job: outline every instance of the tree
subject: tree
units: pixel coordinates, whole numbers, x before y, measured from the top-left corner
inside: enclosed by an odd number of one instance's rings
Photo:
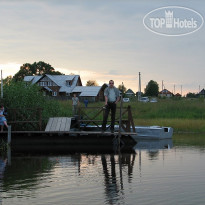
[[[7,76],[3,81],[3,85],[8,84],[8,85],[12,83],[12,76],[10,75],[11,76]]]
[[[23,80],[25,76],[40,75],[48,74],[57,75],[62,75],[64,74],[58,71],[55,71],[55,70],[51,65],[46,63],[42,61],[38,61],[40,62],[34,62],[33,64],[27,63],[26,63],[21,66],[19,71],[14,75],[13,79],[16,81],[21,81]]]
[[[197,98],[197,94],[189,92],[190,93],[187,93],[186,97],[189,98]]]
[[[125,84],[122,84],[118,86],[118,88],[122,94],[123,98],[124,96],[124,95],[127,89],[126,88],[124,85]]]
[[[157,82],[152,80],[150,80],[147,85],[145,89],[145,95],[148,96],[158,96],[159,90],[159,86]]]
[[[86,86],[98,86],[98,83],[94,80],[88,80],[86,84]]]

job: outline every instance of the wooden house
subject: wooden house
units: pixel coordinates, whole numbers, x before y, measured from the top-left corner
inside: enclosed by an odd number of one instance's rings
[[[66,96],[70,96],[72,93],[73,89],[77,86],[82,86],[82,83],[79,75],[52,75],[46,74],[42,76],[25,76],[24,79],[25,82],[29,82],[33,84],[37,84],[41,87],[44,92],[45,95],[48,95],[56,97]]]
[[[181,94],[177,93],[176,95],[175,93],[175,97],[181,97]]]
[[[159,92],[158,96],[161,97],[172,97],[173,96],[173,92],[172,94],[169,90],[166,89],[163,89],[163,90]]]
[[[135,93],[130,89],[128,89],[125,93],[125,94],[127,97],[131,97],[135,96]]]
[[[38,84],[42,89],[44,93],[44,95],[52,96],[56,98],[63,99],[67,99],[72,97],[74,92],[75,92],[82,102],[84,99],[88,99],[90,101],[99,101],[104,100],[104,90],[107,86],[107,84],[105,84],[101,86],[82,86],[82,84],[81,79],[79,75],[52,75],[46,74],[42,76],[25,76],[23,80],[27,83]]]
[[[205,89],[202,89],[199,93],[200,98],[201,97],[205,97]]]
[[[85,99],[91,102],[102,101],[104,101],[104,91],[107,86],[109,85],[105,84],[101,85],[103,86],[77,86],[73,89],[73,93],[77,93],[77,94],[81,100],[82,101],[86,100]]]

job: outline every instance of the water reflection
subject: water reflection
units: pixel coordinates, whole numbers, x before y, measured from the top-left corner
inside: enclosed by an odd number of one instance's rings
[[[103,148],[96,151],[91,150],[83,153],[82,150],[73,147],[71,151],[65,149],[61,154],[46,152],[42,155],[35,155],[28,151],[24,152],[13,152],[18,149],[12,149],[12,153],[9,165],[9,155],[0,158],[1,171],[0,175],[1,191],[3,195],[4,204],[14,203],[24,205],[33,204],[65,204],[83,204],[105,204],[109,205],[118,204],[136,204],[138,199],[138,204],[143,204],[143,200],[148,199],[155,204],[165,204],[168,196],[177,203],[180,197],[172,197],[180,193],[181,187],[185,190],[181,193],[189,197],[190,186],[187,186],[189,179],[197,186],[203,187],[203,178],[200,174],[204,167],[200,160],[204,159],[201,154],[202,147],[196,145],[196,137],[191,138],[180,138],[180,146],[178,143],[178,152],[175,144],[170,140],[158,140],[144,141],[140,140],[135,146],[128,151],[123,152],[121,149],[114,150]],[[182,152],[182,147],[188,144],[189,148]],[[195,146],[199,152],[199,157],[193,149]],[[200,196],[199,190],[203,189],[197,189],[196,195]],[[187,204],[184,197],[182,204]],[[203,166],[198,170],[194,168],[199,166]],[[179,139],[174,138],[174,142]],[[164,197],[160,197],[162,192]],[[193,157],[194,161],[189,159]],[[192,140],[195,144],[193,147]],[[148,189],[149,195],[146,194]],[[77,199],[79,203],[75,203]],[[175,148],[173,149],[173,143]]]
[[[141,170],[141,150],[146,149],[152,159],[156,155],[159,149],[164,149],[173,147],[171,140],[168,147],[167,141],[138,141],[135,147],[117,149],[112,147],[98,147],[97,151],[96,153],[96,148],[88,147],[82,151],[81,148],[72,146],[72,149],[68,149],[69,147],[61,147],[60,153],[63,154],[63,160],[58,161],[57,152],[58,150],[56,146],[53,152],[50,146],[46,148],[40,147],[39,150],[38,155],[36,155],[37,148],[32,146],[28,147],[15,147],[12,151],[12,156],[11,153],[11,149],[7,150],[7,159],[1,159],[1,188],[8,198],[32,197],[34,193],[33,190],[38,191],[41,184],[46,182],[49,178],[55,178],[55,170],[61,165],[69,161],[68,168],[74,167],[77,171],[79,176],[84,176],[83,173],[85,168],[91,166],[95,169],[101,162],[101,167],[104,184],[104,192],[106,200],[106,204],[117,204],[121,200],[122,201],[124,193],[125,173],[127,173],[126,179],[126,183],[132,183],[135,164],[137,155],[139,159],[139,170]],[[42,150],[44,155],[40,154]],[[46,183],[45,187],[50,185]],[[86,153],[82,152],[86,149]]]
[[[158,159],[159,153],[160,150],[169,149],[171,149],[173,147],[173,143],[172,139],[153,140],[144,140],[140,139],[142,140],[138,140],[137,144],[134,147],[135,151],[141,153],[141,150],[146,150],[149,156],[150,161],[151,160],[155,160]],[[141,156],[141,155],[142,154],[138,155]],[[141,162],[141,159],[140,160]]]
[[[2,190],[2,181],[4,177],[4,173],[7,162],[7,158],[3,155],[1,153],[0,158],[0,193]],[[2,204],[2,198],[0,194],[0,204]]]

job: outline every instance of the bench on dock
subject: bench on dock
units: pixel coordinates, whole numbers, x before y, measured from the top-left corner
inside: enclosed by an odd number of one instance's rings
[[[65,117],[52,117],[51,119],[50,117],[45,130],[47,132],[60,131],[64,132],[66,131],[70,131],[71,122],[71,118]]]

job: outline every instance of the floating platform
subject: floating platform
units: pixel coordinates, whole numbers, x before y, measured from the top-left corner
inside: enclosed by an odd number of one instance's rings
[[[101,144],[108,145],[108,144],[112,145],[113,143],[117,143],[119,135],[120,134],[117,132],[111,133],[111,132],[89,131],[66,131],[68,132],[60,131],[11,131],[11,146],[20,145],[34,145],[32,144],[39,145],[66,145],[64,144],[71,145],[85,145]],[[123,132],[121,133],[120,142],[121,144],[129,146],[134,146],[137,142],[130,136],[134,134],[136,135],[136,133]],[[0,138],[7,140],[7,135],[8,135],[7,131],[0,133]]]

